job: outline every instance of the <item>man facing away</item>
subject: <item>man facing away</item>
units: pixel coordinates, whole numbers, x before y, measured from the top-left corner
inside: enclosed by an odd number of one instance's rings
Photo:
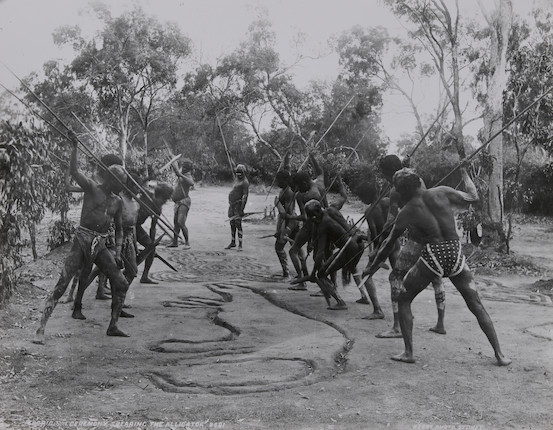
[[[410,363],[414,362],[412,339],[413,319],[411,304],[414,298],[437,276],[449,278],[463,297],[470,311],[475,315],[481,328],[487,337],[494,351],[498,366],[506,366],[512,362],[502,354],[493,323],[483,305],[475,288],[473,277],[462,252],[461,245],[456,229],[454,211],[479,200],[476,188],[465,169],[460,169],[467,192],[459,191],[447,186],[440,186],[424,191],[420,177],[412,169],[404,168],[394,173],[393,184],[404,204],[397,217],[396,221],[373,261],[363,275],[372,275],[378,270],[379,264],[385,260],[393,249],[396,240],[408,229],[413,238],[423,244],[423,252],[404,278],[401,292],[398,297],[399,313],[399,321],[405,348],[404,353],[391,357],[393,360]]]
[[[245,175],[246,169],[244,165],[238,164],[235,169],[235,178],[233,186],[229,194],[229,205],[228,216],[230,221],[231,231],[231,242],[225,249],[236,248],[236,234],[238,237],[238,250],[241,251],[243,244],[243,235],[242,220],[248,197],[249,191],[249,182]]]
[[[398,304],[398,297],[402,288],[402,281],[407,272],[416,262],[422,251],[423,244],[407,229],[407,239],[401,247],[397,242],[395,251],[390,254],[390,262],[392,266],[392,270],[389,276],[393,315],[393,324],[392,328],[382,333],[377,334],[376,337],[381,338],[397,338],[402,337],[399,325]],[[446,334],[444,323],[445,315],[445,290],[442,279],[437,275],[431,282],[434,289],[438,317],[436,325],[429,330],[441,334]],[[379,168],[387,181],[392,185],[394,174],[403,167],[400,159],[395,155],[388,155],[379,160]],[[393,186],[390,192],[389,206],[386,223],[383,228],[384,233],[389,229],[403,203],[399,194]],[[421,178],[421,189],[427,189]]]
[[[126,174],[121,166],[114,165],[108,168],[109,172],[104,182],[99,184],[82,174],[78,169],[77,152],[77,138],[72,132],[70,138],[73,146],[70,163],[70,172],[72,176],[84,192],[80,223],[75,235],[70,252],[66,259],[59,279],[53,291],[47,298],[39,327],[36,332],[34,343],[44,344],[44,333],[46,324],[55,307],[74,275],[82,268],[80,278],[83,283],[88,276],[94,262],[110,281],[112,288],[112,307],[111,318],[107,331],[107,336],[128,336],[117,327],[117,322],[119,318],[128,288],[128,284],[120,269],[122,265],[121,258],[122,236],[122,205],[121,198],[117,195],[122,189],[126,181]],[[110,225],[113,221],[115,225],[116,237],[115,257],[105,246]]]

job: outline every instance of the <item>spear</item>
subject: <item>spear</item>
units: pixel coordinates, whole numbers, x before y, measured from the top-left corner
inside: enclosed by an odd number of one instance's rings
[[[478,148],[469,156],[463,160],[461,162],[439,181],[433,186],[435,187],[440,184],[457,170],[473,158],[511,125],[515,122],[530,109],[537,103],[553,90],[553,86],[548,89],[528,106],[505,125],[482,145]],[[375,239],[365,246],[363,250],[367,248],[370,244],[380,237],[384,232],[383,230]],[[370,277],[366,275],[362,280],[363,283]],[[395,220],[390,223],[391,226],[395,224]]]
[[[391,184],[388,184],[384,190],[380,194],[376,201],[372,204],[367,213],[362,215],[359,220],[354,223],[341,237],[341,238],[350,233],[355,227],[369,216],[374,210],[378,204],[391,188]],[[431,130],[438,120],[445,112],[446,108],[445,107],[427,130],[414,148],[409,155],[409,157],[412,157],[421,144],[426,138]],[[331,258],[332,260],[327,269],[324,273],[329,273],[333,265],[335,260],[342,254],[346,246],[350,243],[353,238],[353,235],[351,235],[348,240],[340,250],[338,253],[334,254]],[[367,245],[363,249],[363,250],[367,248],[374,240]]]
[[[463,164],[472,159],[487,146],[498,136],[502,133],[511,125],[515,122],[548,94],[553,90],[553,85],[517,115],[505,125],[482,145],[477,149],[468,157],[463,160],[453,169],[433,186],[437,186],[444,182],[444,181],[462,166]]]
[[[230,153],[226,144],[225,136],[224,136],[221,124],[218,116],[216,114],[216,118],[219,130],[221,135],[225,150],[228,160],[231,172],[233,176],[233,179],[235,176],[234,168],[232,162]]]
[[[113,174],[101,160],[79,139],[75,136],[77,142],[81,144],[82,149],[85,149],[88,154],[94,159],[99,166],[103,169],[127,191],[132,197],[138,198],[117,176]],[[17,79],[28,92],[34,96],[36,100],[50,112],[53,116],[67,131],[72,131],[48,105],[39,98],[29,87],[26,83],[22,80],[6,65],[2,62],[5,68],[9,70],[12,75]],[[30,108],[31,112],[43,120],[61,135],[68,140],[72,140],[69,136],[43,117]],[[30,107],[2,84],[5,89],[19,101],[28,108]],[[144,204],[145,207],[155,216],[159,218],[151,208]],[[161,223],[165,223],[165,221],[160,218]],[[167,225],[168,228],[173,231],[171,226]]]
[[[355,93],[340,111],[333,121],[320,138],[315,144],[314,146],[317,147],[324,137],[325,137],[341,115],[345,110],[347,107],[355,97]],[[299,170],[301,170],[303,166],[308,162],[309,156],[307,156],[303,163],[302,163],[298,169]]]
[[[141,192],[144,197],[155,207],[155,203],[146,190],[135,180],[133,176],[129,174],[127,170],[123,167],[128,177],[131,181]],[[91,131],[81,119],[73,112],[70,112],[73,116],[81,125],[87,132],[91,136],[97,141],[97,143],[101,144],[100,140]],[[173,231],[175,230],[170,225],[170,223],[162,213],[156,217],[159,219],[163,218],[167,226]],[[142,205],[151,211],[154,210],[147,206],[144,202],[140,201],[139,204],[142,203]],[[133,195],[137,201],[139,200]],[[167,234],[169,233],[164,230]]]
[[[129,174],[127,170],[123,167],[124,170],[130,180],[142,193],[142,194],[153,206],[151,207],[130,190],[126,185],[121,183],[124,187],[142,207],[146,208],[149,213],[160,221],[161,221],[160,227],[167,235],[169,233],[164,226],[173,232],[175,231],[174,227],[170,225],[170,223],[162,213],[158,215],[152,207],[155,207],[155,203],[146,190]],[[93,134],[79,117],[73,112],[71,112],[73,116],[87,132],[91,136],[100,144],[99,139]],[[80,142],[90,155],[96,160],[101,162],[85,145]],[[106,166],[102,166],[105,170]]]

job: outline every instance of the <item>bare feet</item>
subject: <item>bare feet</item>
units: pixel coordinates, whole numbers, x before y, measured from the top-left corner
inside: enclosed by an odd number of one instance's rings
[[[185,245],[184,243],[183,249],[184,249],[186,250],[191,248],[190,244],[186,243]]]
[[[301,283],[299,284],[290,286],[289,288],[288,286],[288,290],[299,291],[305,291],[307,290],[307,286],[303,283]]]
[[[392,328],[390,330],[376,335],[375,337],[380,338],[401,338],[402,336],[401,331],[400,331],[397,329]]]
[[[111,326],[113,327],[109,327],[106,333],[109,336],[126,337],[130,337],[119,329],[115,326]]]
[[[60,302],[60,303],[64,304],[73,302],[74,298],[71,296],[67,296],[67,298]]]
[[[167,248],[174,248],[178,247],[178,243],[172,243],[168,245],[167,244]]]
[[[429,332],[430,331],[440,334],[446,334],[446,331],[444,327],[439,327],[436,325],[435,327],[429,328]]]
[[[102,294],[97,294],[96,296],[96,300],[110,300],[111,298],[110,296],[104,293]]]
[[[344,303],[338,303],[335,305],[327,307],[328,310],[346,310],[348,309],[346,304]]]
[[[81,309],[78,308],[73,310],[72,317],[73,319],[86,320],[86,317],[82,314]]]
[[[157,282],[156,282],[147,277],[145,278],[141,278],[140,281],[141,284],[150,284],[154,285],[159,283]]]
[[[40,331],[37,331],[33,340],[32,341],[33,343],[43,345],[45,344],[44,337],[44,333]]]
[[[366,305],[370,304],[370,302],[367,298],[363,297],[361,298],[357,300],[356,299],[356,303],[363,304],[368,304]]]
[[[229,249],[234,248],[236,247],[236,243],[235,242],[231,242],[228,246],[223,249]]]
[[[511,364],[512,362],[512,360],[506,358],[502,355],[496,355],[497,363],[498,366],[507,366]]]
[[[134,318],[134,315],[127,312],[123,310],[122,310],[120,314],[120,317],[123,318]]]
[[[311,297],[324,297],[324,293],[323,293],[320,291],[313,293],[310,294]]]
[[[404,353],[390,357],[392,360],[407,363],[414,363],[416,362],[412,355],[405,352]]]
[[[384,319],[384,315],[383,312],[379,311],[375,311],[369,315],[365,317],[362,317],[362,319],[373,320],[380,319]],[[378,338],[378,335],[377,336]]]

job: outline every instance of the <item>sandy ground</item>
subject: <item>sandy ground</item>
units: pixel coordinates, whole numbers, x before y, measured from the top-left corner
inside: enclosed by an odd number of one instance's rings
[[[280,272],[271,238],[259,238],[274,232],[274,223],[260,220],[261,215],[252,215],[245,225],[244,251],[224,250],[230,239],[226,210],[227,187],[210,187],[193,190],[190,218],[191,250],[160,247],[158,252],[179,270],[173,272],[156,259],[152,275],[160,284],[152,286],[134,282],[127,294],[135,319],[120,319],[120,326],[131,338],[113,338],[105,336],[109,315],[109,302],[95,300],[93,286],[84,294],[85,321],[72,320],[70,304],[58,304],[46,329],[46,346],[31,343],[47,292],[54,285],[66,247],[24,267],[25,278],[33,283],[23,284],[11,303],[0,312],[0,428],[21,429],[142,428],[309,429],[458,429],[553,428],[553,318],[551,298],[530,287],[540,277],[516,275],[510,272],[476,277],[483,301],[494,322],[504,353],[514,361],[510,367],[496,367],[492,350],[477,323],[450,282],[446,279],[446,336],[427,331],[437,320],[432,289],[425,290],[413,303],[416,364],[396,363],[388,357],[403,351],[402,339],[376,339],[375,335],[391,326],[391,310],[387,269],[379,271],[375,277],[386,320],[364,320],[371,307],[354,303],[360,294],[353,284],[338,289],[348,304],[348,311],[327,311],[323,298],[310,296],[318,290],[312,283],[307,291],[288,291],[289,284],[270,275]],[[518,228],[512,246],[515,253],[527,257],[544,268],[540,276],[551,276],[553,231],[544,223]],[[246,211],[263,211],[274,198],[252,193]],[[358,220],[362,210],[348,205],[344,212]],[[168,219],[172,219],[172,203],[163,210]]]

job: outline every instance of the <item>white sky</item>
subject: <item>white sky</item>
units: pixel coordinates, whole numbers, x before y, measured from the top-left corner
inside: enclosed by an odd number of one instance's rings
[[[149,14],[157,16],[161,22],[170,21],[177,22],[183,33],[192,40],[195,50],[195,56],[203,62],[214,63],[217,58],[235,49],[245,37],[248,26],[259,14],[259,8],[266,9],[278,39],[278,48],[284,61],[290,62],[293,57],[291,46],[292,37],[300,31],[306,35],[302,53],[316,55],[329,52],[328,39],[356,25],[368,27],[379,25],[386,27],[391,35],[402,31],[402,25],[379,0],[110,0],[104,2],[109,5],[113,15],[118,15],[138,4]],[[67,58],[65,54],[55,47],[51,36],[54,29],[63,25],[78,25],[91,34],[98,28],[96,22],[86,12],[89,0],[0,0],[0,59],[21,77],[33,71],[40,71],[44,62],[53,58]],[[400,96],[386,96],[383,110],[382,127],[385,133],[394,142],[402,133],[414,131],[415,124],[406,102]],[[337,74],[337,59],[335,55],[328,55],[323,58],[306,62],[295,70],[298,85],[303,85],[312,79],[333,79]],[[417,99],[423,113],[431,113],[437,105],[436,84],[432,82],[420,84]],[[459,0],[465,15],[480,16],[477,0]],[[0,83],[11,89],[17,88],[17,81],[0,64]],[[525,0],[513,0],[515,11],[525,13],[532,2]],[[553,0],[539,0],[541,4],[553,5]],[[480,0],[487,5],[496,0]]]

